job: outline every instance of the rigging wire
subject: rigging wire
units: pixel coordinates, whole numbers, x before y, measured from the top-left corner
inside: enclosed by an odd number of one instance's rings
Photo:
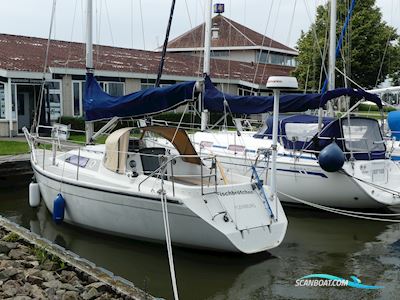
[[[71,32],[70,37],[68,44],[69,44],[67,60],[65,63],[65,68],[67,69],[69,65],[70,59],[71,61],[72,49],[72,43],[74,32],[76,17],[77,12],[78,0],[75,0],[75,2],[73,16],[71,28]]]
[[[311,26],[313,35],[317,45],[317,50],[319,51],[320,57],[322,62],[324,62],[323,58],[324,59],[319,42],[318,37],[316,30],[316,26]],[[305,5],[306,10],[310,23],[313,23],[312,20],[309,7],[306,1],[306,0],[302,1]],[[327,71],[325,66],[326,65],[322,63],[321,65],[325,74],[326,77],[327,75]]]
[[[287,37],[286,45],[290,45],[289,44],[291,40],[291,35],[293,27],[293,23],[296,9],[297,1],[298,0],[294,0],[294,3],[293,10],[289,26],[288,39]]]
[[[386,43],[382,59],[380,65],[379,71],[376,79],[375,86],[378,86],[379,79],[381,75],[383,66],[386,56],[387,50],[390,44],[390,41],[393,35],[393,34],[389,29],[389,32]],[[393,2],[392,0],[391,11],[391,21],[393,17],[393,12],[394,8],[393,6]]]
[[[265,41],[268,27],[270,22],[274,4],[274,0],[272,0],[267,19],[266,25],[264,31],[261,47],[256,64],[255,72],[254,73],[252,83],[254,84],[255,81],[257,76],[259,64],[261,60],[262,53],[263,53],[262,49],[264,46]],[[269,49],[266,55],[266,64],[268,61],[268,59],[270,51]]]
[[[113,32],[110,19],[109,8],[108,10],[107,0],[104,0],[106,13],[107,21],[110,33],[111,40],[113,48],[114,46],[115,48],[115,40],[114,42]]]
[[[53,0],[52,10],[51,15],[49,30],[46,49],[45,54],[42,77],[42,82],[40,90],[39,101],[39,105],[37,106],[37,110],[35,111],[34,118],[32,126],[32,130],[35,129],[37,134],[38,134],[38,126],[40,122],[41,115],[42,105],[44,94],[45,83],[46,81],[45,77],[47,70],[48,66],[49,52],[52,33],[52,29],[54,24],[54,18],[56,10],[56,6],[57,0]]]
[[[275,21],[275,22],[271,36],[274,37],[275,35],[275,31],[277,26],[278,20],[280,18],[276,18]],[[276,15],[279,16],[281,5],[282,1],[279,1],[278,6],[277,12]],[[270,48],[272,47],[272,43],[273,41],[271,37],[270,42],[268,48],[269,46],[269,48],[267,56],[268,57],[271,51]],[[262,74],[261,79],[263,79],[265,74],[267,64],[264,64],[264,66]]]
[[[139,0],[140,19],[141,23],[141,29],[143,45],[143,50],[146,50],[146,43],[145,39],[144,24],[143,11],[142,4],[142,0]],[[149,81],[149,71],[147,71],[146,74],[146,82],[148,85]]]
[[[98,1],[96,7],[96,43],[95,47],[97,51],[96,52],[96,64],[103,63],[99,60],[100,48],[100,41],[101,31],[102,13],[102,5],[103,1]]]
[[[327,25],[325,31],[324,45],[323,56],[321,60],[321,66],[320,70],[319,79],[318,92],[320,92],[321,91],[324,68],[326,68],[325,63],[328,52],[328,48],[329,32],[329,28]],[[313,50],[314,51],[315,47]],[[315,76],[314,79],[315,81]]]
[[[143,48],[145,51],[146,47],[145,37],[144,28],[143,11],[142,6],[142,0],[139,0],[139,5],[141,24],[142,38],[143,44]]]
[[[130,10],[131,18],[130,22],[131,40],[131,47],[133,50],[134,46],[134,0],[131,0],[130,3]]]
[[[193,24],[191,18],[189,7],[187,1],[188,0],[185,0],[185,6],[189,21],[190,29],[191,34],[192,38],[193,45],[196,45],[196,38],[194,32]],[[193,60],[196,61],[196,58],[198,62],[198,66],[197,71],[198,69],[197,76],[198,74],[197,78],[201,78],[202,76],[201,77],[202,72],[200,71],[201,65],[201,55],[199,55],[197,59],[196,56],[193,56]],[[197,6],[196,7],[197,9]]]

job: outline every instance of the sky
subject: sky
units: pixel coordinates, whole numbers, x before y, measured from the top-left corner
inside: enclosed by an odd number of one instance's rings
[[[172,0],[93,0],[94,6],[94,42],[101,44],[119,47],[152,50],[163,44]],[[225,3],[225,16],[238,22],[258,32],[294,48],[302,30],[306,31],[315,17],[315,9],[317,5],[326,3],[327,0],[214,0],[213,3]],[[1,7],[0,20],[0,33],[14,34],[47,38],[49,34],[52,8],[54,0],[0,0]],[[56,0],[56,7],[51,38],[69,41],[84,41],[85,33],[84,18],[86,7],[86,0]],[[171,29],[170,40],[204,22],[204,14],[205,0],[176,0],[175,12]],[[400,0],[376,0],[376,4],[382,11],[384,20],[400,32]]]

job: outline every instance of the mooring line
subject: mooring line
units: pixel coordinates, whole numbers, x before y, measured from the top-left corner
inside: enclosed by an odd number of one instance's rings
[[[387,222],[400,223],[400,219],[390,219],[382,218],[370,217],[370,215],[381,216],[400,216],[400,214],[381,214],[367,213],[351,211],[339,209],[334,208],[314,203],[300,199],[294,196],[289,195],[285,193],[278,191],[278,193],[289,198],[293,200],[312,207],[333,213],[334,213],[351,217],[369,220],[376,221]]]

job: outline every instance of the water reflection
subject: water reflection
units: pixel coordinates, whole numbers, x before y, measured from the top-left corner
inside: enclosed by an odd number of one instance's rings
[[[311,210],[286,208],[289,221],[288,233],[282,245],[268,253],[250,256],[203,252],[174,248],[178,286],[181,299],[313,299],[330,298],[335,299],[352,298],[375,298],[390,299],[400,293],[398,282],[400,275],[400,228],[398,224],[390,224],[346,218]],[[29,208],[27,200],[29,177],[12,180],[5,184],[0,182],[0,212],[16,222],[113,272],[134,282],[137,286],[149,290],[152,294],[172,299],[165,245],[153,244],[118,238],[85,230],[64,224],[60,226],[54,225],[48,212],[43,205],[38,209]],[[354,274],[367,284],[385,286],[384,290],[374,291],[358,290],[350,288],[316,288],[294,287],[295,279],[311,273],[328,273],[347,278]]]

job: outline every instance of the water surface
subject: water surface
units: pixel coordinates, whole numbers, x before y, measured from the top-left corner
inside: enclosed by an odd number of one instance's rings
[[[287,234],[281,246],[266,253],[248,256],[196,251],[173,247],[180,299],[374,299],[400,299],[400,224],[381,223],[338,216],[313,210],[294,208],[285,208],[290,223]],[[0,179],[0,214],[27,228],[130,281],[154,295],[172,300],[172,295],[166,249],[165,245],[142,242],[105,235],[64,224],[57,226],[52,222],[50,214],[44,206],[34,209],[30,208],[28,202],[28,186],[31,178],[26,175]],[[364,284],[385,286],[379,290],[361,290],[348,287],[335,288],[331,287],[295,287],[296,279],[312,273],[327,273],[349,279],[351,275],[357,276]]]

